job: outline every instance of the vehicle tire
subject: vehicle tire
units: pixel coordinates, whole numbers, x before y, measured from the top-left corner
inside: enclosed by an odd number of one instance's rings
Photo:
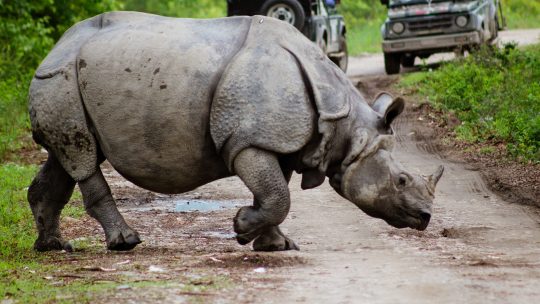
[[[494,21],[494,29],[493,31],[491,40],[493,41],[494,40],[497,38],[498,38],[499,23],[497,18],[495,18]]]
[[[296,0],[269,0],[265,2],[261,8],[261,14],[275,18],[286,22],[296,27],[297,29],[302,30],[305,22],[305,12],[301,4]]]
[[[400,63],[401,55],[397,53],[384,53],[385,69],[385,70],[388,75],[397,74],[399,73],[400,69]]]
[[[402,56],[401,59],[401,65],[404,67],[414,67],[415,57],[416,56]]]
[[[331,59],[339,68],[345,72],[346,72],[348,64],[348,52],[346,39],[345,35],[341,35],[339,39],[339,43],[340,47],[339,49],[339,53],[343,53],[343,55],[341,56],[335,57],[331,57]]]
[[[323,37],[320,38],[317,44],[321,50],[322,50],[324,54],[327,54],[327,43],[325,35],[323,33]]]

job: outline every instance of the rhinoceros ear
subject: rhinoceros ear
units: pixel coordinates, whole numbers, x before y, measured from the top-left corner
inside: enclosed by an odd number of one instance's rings
[[[374,101],[372,105],[373,110],[377,112],[382,115],[382,123],[386,128],[390,128],[392,122],[404,109],[405,103],[402,97],[393,98],[389,93],[383,92],[378,94]]]

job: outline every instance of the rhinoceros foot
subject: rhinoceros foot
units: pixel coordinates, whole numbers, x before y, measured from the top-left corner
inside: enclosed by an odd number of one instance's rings
[[[289,238],[285,236],[277,226],[276,226],[265,229],[264,232],[257,238],[256,238],[253,244],[253,249],[256,251],[276,251],[295,250],[299,250],[299,247]]]
[[[113,232],[112,235],[107,238],[107,248],[110,250],[121,251],[125,251],[133,249],[137,245],[141,243],[141,241],[137,232],[129,228],[122,231],[120,230]]]
[[[73,249],[72,245],[68,242],[59,237],[53,236],[41,237],[41,236],[35,241],[34,245],[34,249],[37,251],[42,252],[56,250],[64,250],[68,252],[72,252],[74,250]]]
[[[237,241],[242,245],[248,244],[250,242],[260,235],[264,231],[262,230],[264,223],[260,218],[260,214],[256,208],[251,206],[247,206],[239,209],[237,214],[234,219],[234,230],[237,234]]]

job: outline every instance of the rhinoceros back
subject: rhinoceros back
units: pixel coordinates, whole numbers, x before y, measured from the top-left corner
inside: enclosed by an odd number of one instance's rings
[[[167,193],[182,192],[229,174],[223,160],[216,151],[209,129],[209,113],[215,89],[228,63],[243,45],[251,21],[250,17],[241,17],[203,20],[171,18],[139,13],[118,12],[105,15],[99,32],[83,46],[78,57],[78,79],[83,101],[96,133],[102,151],[111,164],[123,175],[136,184],[150,190]]]

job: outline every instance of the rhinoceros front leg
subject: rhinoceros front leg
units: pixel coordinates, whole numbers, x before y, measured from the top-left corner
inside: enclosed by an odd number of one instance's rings
[[[89,215],[95,218],[101,225],[105,231],[107,244],[108,249],[121,251],[133,249],[137,244],[141,243],[138,233],[129,227],[120,213],[117,208],[109,187],[104,178],[99,167],[94,174],[86,180],[79,182],[79,186],[82,193],[85,207]]]
[[[273,226],[264,229],[260,236],[255,239],[253,243],[253,249],[256,251],[274,251],[295,250],[299,250],[299,247],[295,243],[295,242],[286,236],[284,234],[278,226]],[[283,173],[287,183],[289,183],[293,172],[293,170],[283,169],[283,165],[282,167]],[[260,206],[260,202],[256,199],[254,199],[254,205],[256,209]]]
[[[234,229],[237,234],[237,239],[240,244],[246,244],[258,237],[262,239],[254,246],[254,250],[266,250],[270,251],[296,249],[296,245],[285,245],[294,243],[284,236],[277,226],[283,222],[289,212],[290,204],[290,195],[288,187],[288,178],[290,174],[284,174],[280,166],[277,156],[270,152],[254,148],[249,148],[240,152],[234,162],[236,173],[242,180],[254,195],[254,205],[241,208],[234,219]],[[284,245],[275,245],[279,243]]]

